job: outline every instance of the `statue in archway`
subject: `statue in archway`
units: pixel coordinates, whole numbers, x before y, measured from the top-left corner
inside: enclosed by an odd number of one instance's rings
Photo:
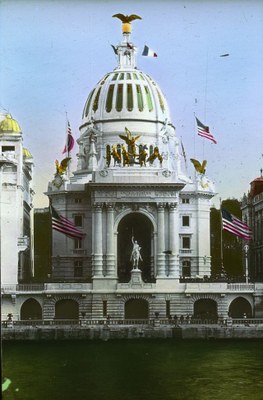
[[[138,269],[139,262],[140,260],[143,261],[142,257],[140,252],[141,248],[136,239],[135,241],[133,235],[132,237],[132,241],[133,247],[130,260],[131,260],[133,265],[133,269]]]

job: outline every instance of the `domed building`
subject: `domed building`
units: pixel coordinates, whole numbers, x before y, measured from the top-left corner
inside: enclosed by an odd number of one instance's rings
[[[71,239],[61,231],[53,230],[52,266],[52,281],[86,282],[88,291],[85,295],[85,314],[97,318],[109,315],[118,318],[137,318],[151,316],[155,311],[164,314],[169,300],[169,312],[178,314],[178,303],[182,289],[179,282],[180,277],[199,277],[210,276],[210,237],[209,222],[210,200],[215,193],[212,183],[208,179],[203,186],[198,179],[193,182],[182,173],[178,139],[165,96],[155,80],[136,67],[136,47],[131,41],[131,33],[124,29],[122,40],[115,48],[118,60],[118,66],[102,78],[91,91],[84,106],[78,141],[77,169],[70,178],[58,173],[49,185],[47,194],[55,212],[71,221],[84,235]]]
[[[33,192],[32,188],[33,158],[29,150],[23,148],[23,142],[22,131],[17,121],[8,113],[0,114],[0,147],[1,151],[0,156],[0,205],[1,267],[1,283],[12,285],[15,293],[17,283],[30,278],[33,273],[33,264],[30,250],[31,228],[31,216]]]

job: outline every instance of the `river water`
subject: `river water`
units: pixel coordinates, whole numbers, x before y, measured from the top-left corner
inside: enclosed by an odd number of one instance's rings
[[[90,400],[191,400],[263,400],[263,340],[256,340],[164,340],[140,340],[84,341],[9,342],[3,342],[3,375],[12,381],[3,394],[4,400],[14,399],[29,400]]]

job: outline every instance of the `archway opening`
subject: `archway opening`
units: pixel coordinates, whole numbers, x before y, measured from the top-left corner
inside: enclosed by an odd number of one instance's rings
[[[150,220],[143,214],[134,212],[127,215],[120,221],[118,228],[118,243],[117,247],[118,257],[118,274],[119,282],[130,282],[132,266],[131,255],[133,246],[132,241],[132,235],[142,249],[140,250],[142,258],[139,262],[138,268],[142,271],[142,279],[146,282],[154,282],[153,251],[153,226]]]
[[[245,313],[247,317],[250,318],[252,317],[252,309],[250,304],[249,301],[242,297],[238,297],[231,302],[229,309],[229,316],[233,318],[243,318],[244,316]]]
[[[79,319],[79,307],[78,303],[74,300],[70,299],[64,299],[56,302],[55,309],[55,318],[58,319]]]
[[[38,301],[33,298],[29,298],[31,299],[28,299],[22,304],[20,312],[20,319],[23,320],[37,320],[42,319],[42,310],[41,306]]]
[[[217,312],[217,302],[211,299],[198,299],[194,304],[194,318],[198,319],[207,320],[217,320],[218,317]]]
[[[148,302],[144,299],[129,299],[125,304],[125,319],[148,319],[149,311],[149,307]]]

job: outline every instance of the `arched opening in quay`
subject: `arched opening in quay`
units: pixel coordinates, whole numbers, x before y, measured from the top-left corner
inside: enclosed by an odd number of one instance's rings
[[[28,298],[22,305],[20,311],[20,319],[23,320],[38,320],[42,319],[42,310],[41,306],[38,301],[33,298]]]
[[[125,304],[125,319],[148,319],[149,313],[149,306],[148,302],[144,299],[129,299]]]

